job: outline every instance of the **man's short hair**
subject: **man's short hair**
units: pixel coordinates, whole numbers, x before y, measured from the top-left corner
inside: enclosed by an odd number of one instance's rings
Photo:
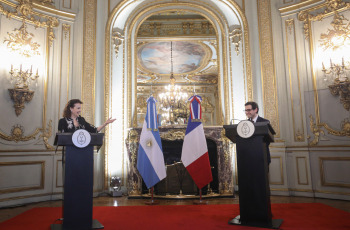
[[[253,101],[248,101],[250,102],[245,103],[245,106],[251,105],[253,110],[257,109],[257,114],[259,111],[259,107],[257,103]]]

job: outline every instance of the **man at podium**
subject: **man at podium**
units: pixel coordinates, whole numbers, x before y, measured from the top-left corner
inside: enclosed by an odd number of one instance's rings
[[[250,101],[245,104],[245,113],[248,118],[248,120],[252,121],[253,123],[260,122],[269,122],[270,124],[270,121],[258,115],[259,109],[258,105],[256,102]],[[266,141],[267,151],[267,161],[269,165],[271,163],[271,159],[270,155],[269,146],[270,142],[268,141]]]
[[[66,105],[63,112],[63,116],[64,117],[59,120],[58,128],[58,132],[67,133],[72,133],[77,130],[80,129],[84,129],[91,133],[96,133],[100,131],[104,128],[109,124],[114,122],[116,119],[109,118],[105,123],[100,126],[96,128],[96,127],[90,124],[82,117],[80,115],[83,102],[81,100],[77,99],[71,99]]]

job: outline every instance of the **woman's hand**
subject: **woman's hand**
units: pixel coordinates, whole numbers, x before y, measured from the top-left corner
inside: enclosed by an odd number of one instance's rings
[[[105,126],[111,123],[113,123],[116,119],[115,117],[113,120],[111,116],[104,124]]]
[[[105,123],[97,128],[97,132],[98,132],[104,128],[106,127],[104,126],[106,126],[111,123],[112,123],[117,119],[114,118],[113,120],[112,117],[111,117],[106,121],[105,122]]]

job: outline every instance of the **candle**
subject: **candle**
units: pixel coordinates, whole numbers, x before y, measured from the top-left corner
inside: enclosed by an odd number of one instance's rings
[[[20,66],[20,71],[22,71],[22,63]]]
[[[11,64],[11,71],[13,71],[13,64]]]
[[[330,61],[330,67],[334,66],[333,65],[331,58]]]
[[[325,70],[325,67],[323,61],[322,64],[322,70]]]
[[[31,64],[31,69],[30,73],[32,73],[32,66]]]
[[[342,57],[342,65],[344,68],[344,57]]]

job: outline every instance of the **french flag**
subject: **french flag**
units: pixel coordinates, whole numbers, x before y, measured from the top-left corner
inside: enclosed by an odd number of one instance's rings
[[[188,100],[191,102],[190,109],[190,115],[183,144],[181,160],[191,176],[196,185],[200,189],[212,181],[212,176],[209,158],[207,145],[202,122],[200,121],[201,117],[201,104],[202,99],[199,95],[194,95]]]
[[[166,177],[166,170],[164,160],[160,135],[158,129],[156,107],[156,101],[152,96],[147,99],[147,111],[140,137],[140,141],[139,145],[137,161],[137,168],[145,183],[148,189],[150,188]]]

